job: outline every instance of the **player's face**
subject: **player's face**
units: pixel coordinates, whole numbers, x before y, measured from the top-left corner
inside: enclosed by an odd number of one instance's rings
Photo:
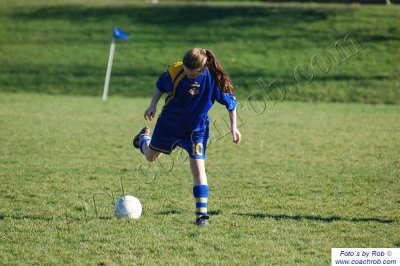
[[[185,73],[186,73],[188,77],[193,79],[194,78],[195,78],[201,73],[203,69],[192,69],[186,68],[184,65],[183,67]]]

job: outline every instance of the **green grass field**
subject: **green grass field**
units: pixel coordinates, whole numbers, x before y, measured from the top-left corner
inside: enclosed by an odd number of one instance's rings
[[[330,65],[328,73],[324,74],[317,70],[312,83],[301,87],[301,93],[292,94],[286,100],[383,103],[398,104],[400,100],[399,62],[400,6],[320,5],[242,3],[238,4],[222,3],[146,5],[129,1],[50,1],[46,0],[34,1],[0,1],[0,63],[0,90],[11,92],[32,92],[97,96],[101,95],[104,81],[113,27],[115,23],[130,35],[130,41],[117,44],[110,93],[114,95],[147,97],[156,80],[169,64],[180,60],[186,50],[192,47],[206,47],[214,50],[238,87],[237,96],[245,97],[258,89],[256,80],[262,77],[268,82],[276,81],[291,85],[294,81],[294,70],[299,64],[310,67],[304,75],[308,77],[313,74],[311,60],[315,54],[329,55]],[[338,66],[334,57],[338,57],[337,52],[330,56],[329,47],[349,33],[353,33],[365,50]]]
[[[11,265],[31,264],[116,265],[177,265],[211,264],[234,265],[330,265],[332,247],[400,247],[400,52],[399,48],[400,24],[399,7],[322,4],[211,3],[145,5],[136,1],[120,0],[0,1],[0,223],[0,264]],[[209,210],[211,215],[210,227],[198,228],[194,223],[194,204],[191,173],[184,153],[179,149],[154,164],[148,164],[131,144],[132,138],[143,125],[154,127],[154,122],[145,122],[143,118],[154,83],[169,63],[176,62],[189,47],[205,47],[213,49],[238,87],[239,122],[243,140],[240,145],[233,145],[224,121],[228,118],[223,106],[216,105],[212,111],[211,143],[207,151],[207,172],[210,188]],[[310,74],[311,58],[318,53],[326,55],[330,46],[352,32],[364,49],[341,64],[336,64],[333,57],[328,74],[316,73],[311,83],[299,82],[297,90],[289,90],[281,103],[263,102],[266,98],[257,87],[257,80],[263,77],[266,83],[277,81],[293,86],[293,71],[300,63],[306,76]],[[135,222],[120,221],[113,217],[113,200],[124,192],[137,196],[143,204],[143,216]],[[117,44],[108,102],[101,100],[112,29],[115,23],[130,35],[130,40]],[[273,90],[267,92],[268,96],[280,94]]]
[[[287,102],[279,104],[258,116],[245,109],[241,110],[243,142],[239,146],[232,145],[230,135],[217,141],[218,135],[216,129],[208,151],[207,169],[211,193],[210,199],[211,227],[198,229],[194,224],[191,176],[187,162],[178,152],[162,160],[163,168],[158,163],[148,168],[140,154],[131,147],[131,139],[135,131],[143,125],[142,112],[148,103],[149,99],[128,99],[113,97],[104,104],[100,98],[1,93],[1,105],[0,203],[0,259],[3,263],[56,264],[61,263],[84,264],[177,264],[207,263],[216,264],[281,264],[327,265],[330,261],[330,248],[335,247],[400,247],[399,179],[400,165],[399,106],[319,103],[315,104]],[[138,196],[143,203],[143,215],[138,221],[130,222],[119,221],[114,218],[110,195],[100,191],[122,195],[117,178],[123,178],[124,192]],[[227,114],[221,106],[216,106],[211,114],[219,130],[223,132],[223,118]],[[96,219],[92,196],[95,195],[98,217]]]

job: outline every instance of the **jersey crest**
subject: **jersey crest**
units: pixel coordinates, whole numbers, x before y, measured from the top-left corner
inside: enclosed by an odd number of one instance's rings
[[[198,82],[194,82],[193,84],[192,82],[189,92],[191,95],[195,95],[200,94],[199,87],[200,89],[200,84]]]

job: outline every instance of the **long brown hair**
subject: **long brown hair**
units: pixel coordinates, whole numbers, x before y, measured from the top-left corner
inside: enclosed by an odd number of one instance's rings
[[[202,69],[206,66],[209,68],[211,74],[219,86],[224,92],[228,93],[233,94],[235,89],[228,75],[224,70],[222,66],[218,61],[215,55],[212,51],[208,49],[197,48],[193,48],[186,52],[183,58],[183,65],[188,68],[193,70]]]

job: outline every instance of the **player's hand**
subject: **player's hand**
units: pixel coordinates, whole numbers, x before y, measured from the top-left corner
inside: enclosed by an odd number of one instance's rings
[[[238,144],[240,143],[241,139],[241,134],[237,128],[235,128],[231,130],[233,138],[233,143]]]
[[[145,110],[144,115],[145,120],[149,120],[148,119],[151,121],[154,117],[156,113],[156,107],[151,106]]]

